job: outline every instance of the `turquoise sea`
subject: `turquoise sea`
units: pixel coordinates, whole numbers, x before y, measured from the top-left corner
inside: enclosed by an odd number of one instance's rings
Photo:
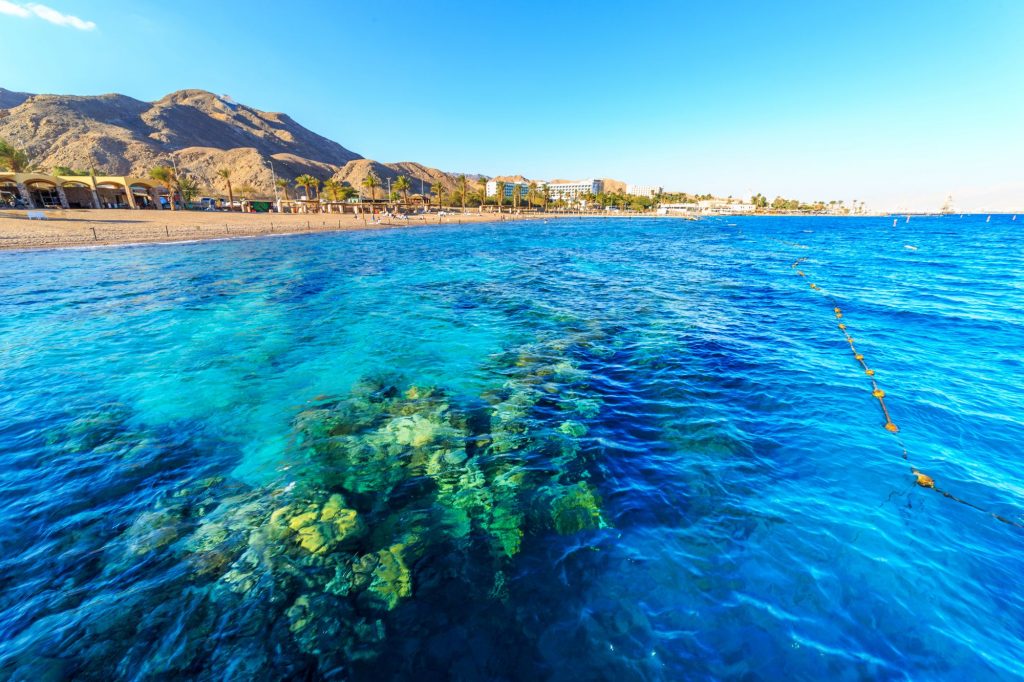
[[[558,220],[106,248],[0,253],[0,678],[20,680],[713,680],[1003,680],[1024,678],[1024,225],[1007,215],[922,218],[768,218]],[[870,380],[852,352],[863,354],[898,432],[889,432]]]

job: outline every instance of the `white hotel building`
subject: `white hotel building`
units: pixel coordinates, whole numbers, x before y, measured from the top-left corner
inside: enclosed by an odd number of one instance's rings
[[[626,188],[626,194],[628,195],[652,198],[657,196],[663,193],[663,187],[659,186],[645,185],[628,184]]]
[[[554,183],[536,182],[538,192],[543,192],[546,187],[552,200],[575,200],[584,195],[591,194],[597,195],[603,191],[603,181],[595,179],[588,179],[579,181]],[[525,183],[503,182],[503,195],[505,199],[511,199],[517,187],[522,198],[526,198],[529,191],[529,185]],[[487,182],[485,191],[487,197],[495,197],[498,192],[498,181],[491,180]]]
[[[603,190],[603,181],[595,179],[588,179],[575,182],[555,183],[545,183],[552,199],[576,200],[580,195],[593,194],[600,194]]]
[[[528,184],[523,183],[503,182],[503,195],[504,199],[511,199],[517,187],[521,198],[526,198],[529,190]],[[491,180],[486,183],[486,197],[495,197],[498,192],[498,181]]]

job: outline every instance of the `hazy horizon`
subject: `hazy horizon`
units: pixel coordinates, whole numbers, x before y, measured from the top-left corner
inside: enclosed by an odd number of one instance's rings
[[[111,2],[98,6],[52,0],[46,5],[0,0],[0,24],[8,28],[11,53],[32,55],[32,68],[12,70],[0,85],[16,91],[85,95],[115,92],[150,101],[182,88],[204,88],[260,109],[288,113],[295,121],[369,158],[384,161],[412,160],[448,171],[549,178],[608,177],[680,191],[748,197],[755,193],[807,200],[862,200],[872,210],[937,210],[951,194],[957,211],[1012,211],[1024,209],[1023,137],[1018,129],[1024,117],[1024,57],[1012,47],[1024,19],[1024,4],[990,1],[966,7],[954,2],[858,5],[856,12],[841,6],[773,7],[737,2],[730,9],[651,3],[625,8],[607,3],[554,7],[532,2],[510,7],[430,7],[425,10],[315,4],[296,11],[265,2],[246,3],[245,10],[200,3]]]

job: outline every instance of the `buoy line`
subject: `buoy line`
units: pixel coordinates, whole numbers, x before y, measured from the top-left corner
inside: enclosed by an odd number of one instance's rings
[[[899,435],[900,428],[894,423],[885,401],[886,393],[880,387],[876,379],[874,370],[869,367],[863,355],[855,346],[855,339],[850,335],[840,306],[835,298],[825,292],[815,282],[809,282],[809,289],[819,292],[831,302],[838,329],[843,335],[849,346],[855,360],[859,364],[870,383],[872,396],[877,400],[884,419],[883,428],[894,436],[902,452],[902,459],[908,462],[915,482],[918,486],[932,490],[949,499],[986,514],[999,521],[1018,528],[1024,528],[1023,524],[982,508],[958,497],[947,491],[938,487],[932,477],[922,472],[909,461],[909,455],[903,439]],[[809,257],[800,257],[792,263],[791,267],[801,279],[810,280],[804,269],[798,269],[803,262],[807,261]],[[782,242],[790,246],[809,248],[805,245]]]

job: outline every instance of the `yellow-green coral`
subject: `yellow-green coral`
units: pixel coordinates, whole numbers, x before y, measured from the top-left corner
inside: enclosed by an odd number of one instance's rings
[[[384,433],[393,438],[396,443],[413,447],[422,447],[430,443],[434,440],[437,430],[437,425],[422,416],[417,414],[407,417],[401,417],[390,422],[384,427]]]
[[[283,507],[272,513],[270,519],[272,525],[286,522],[289,529],[296,534],[296,540],[301,547],[310,553],[318,554],[333,550],[343,543],[361,534],[364,528],[356,510],[345,508],[342,496],[334,493],[320,508],[315,502],[300,508],[292,507]]]
[[[388,610],[393,609],[402,598],[412,596],[412,578],[410,570],[403,560],[404,544],[397,543],[376,553],[376,567],[373,571],[369,589],[372,593],[386,605]]]
[[[523,516],[503,506],[500,506],[494,510],[493,517],[489,526],[489,532],[497,540],[501,550],[508,557],[512,557],[519,552],[523,535],[521,527],[523,520]]]
[[[551,514],[555,529],[559,534],[568,534],[599,527],[603,525],[599,507],[599,501],[593,491],[586,483],[582,481],[574,485],[564,487],[555,495],[551,505]]]
[[[560,425],[558,429],[559,432],[573,437],[580,437],[585,436],[588,431],[587,427],[583,424],[577,421],[571,420],[567,420]]]

